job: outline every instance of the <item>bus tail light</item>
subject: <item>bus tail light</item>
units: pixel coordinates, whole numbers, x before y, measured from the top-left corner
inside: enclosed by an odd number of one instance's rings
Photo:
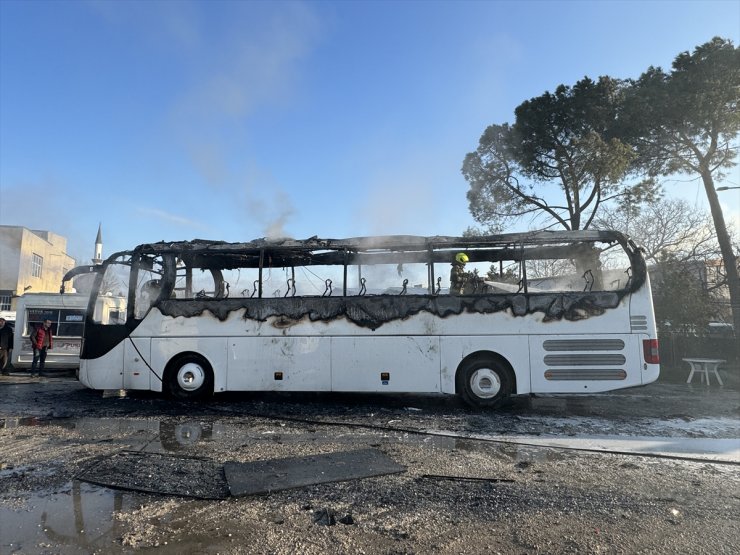
[[[659,364],[660,360],[659,354],[658,341],[657,339],[644,339],[643,342],[643,349],[644,359],[646,363],[651,364]]]

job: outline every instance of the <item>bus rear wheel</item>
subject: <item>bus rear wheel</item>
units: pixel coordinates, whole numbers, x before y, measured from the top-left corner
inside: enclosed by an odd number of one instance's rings
[[[511,394],[513,381],[510,368],[503,362],[492,356],[478,356],[463,362],[457,371],[456,380],[457,392],[468,405],[478,408],[494,408],[500,406]]]
[[[206,360],[196,354],[188,354],[173,360],[168,367],[164,377],[164,384],[169,395],[173,398],[181,400],[198,400],[213,394],[214,381],[212,369]]]

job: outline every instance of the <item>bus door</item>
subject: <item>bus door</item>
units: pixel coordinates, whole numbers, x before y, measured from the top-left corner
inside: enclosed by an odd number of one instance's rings
[[[128,389],[149,390],[151,387],[151,371],[148,365],[151,360],[151,338],[134,337],[130,337],[125,340],[124,347],[124,353],[123,388]]]

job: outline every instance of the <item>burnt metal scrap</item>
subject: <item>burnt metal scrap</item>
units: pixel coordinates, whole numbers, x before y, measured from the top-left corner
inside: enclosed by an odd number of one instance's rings
[[[132,451],[123,451],[107,456],[98,458],[75,477],[80,480],[107,487],[152,493],[216,500],[226,499],[229,495],[229,487],[224,475],[223,466],[205,458],[173,456],[167,454]]]
[[[224,471],[231,495],[235,497],[272,492],[318,484],[359,479],[405,472],[406,468],[396,462],[381,451],[371,448],[329,453],[306,456],[248,462],[227,461],[224,465]]]
[[[228,461],[222,464],[206,458],[131,451],[125,451],[99,458],[76,476],[79,480],[107,487],[151,493],[215,500],[259,494],[334,482],[356,480],[405,472],[406,468],[377,449],[369,448],[305,456],[244,462]]]

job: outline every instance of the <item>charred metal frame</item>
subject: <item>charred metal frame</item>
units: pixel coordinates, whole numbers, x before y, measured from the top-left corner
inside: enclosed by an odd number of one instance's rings
[[[516,317],[538,312],[544,315],[544,321],[585,319],[617,306],[624,296],[642,287],[646,279],[646,266],[639,249],[626,235],[613,231],[517,233],[477,237],[419,236],[389,236],[340,239],[263,239],[242,243],[200,240],[143,244],[130,251],[122,251],[111,256],[102,265],[87,268],[98,273],[91,296],[93,306],[106,269],[111,264],[130,260],[131,270],[126,327],[130,330],[138,325],[134,312],[137,278],[140,268],[149,267],[154,257],[161,257],[164,269],[159,295],[152,306],[172,317],[194,317],[207,311],[223,321],[234,311],[242,311],[245,319],[264,321],[275,316],[280,326],[290,326],[302,320],[327,321],[343,317],[359,326],[375,330],[387,322],[427,311],[442,318],[463,313],[492,313],[507,310]],[[597,243],[613,246],[619,244],[630,260],[631,277],[624,288],[615,291],[547,292],[531,292],[527,290],[526,270],[521,261],[543,259],[571,259],[601,251],[594,248]],[[498,262],[501,272],[505,261],[520,262],[521,281],[520,290],[515,293],[494,293],[483,290],[461,295],[443,295],[435,278],[434,263],[452,263],[456,253],[465,250],[470,262]],[[427,264],[429,292],[424,295],[367,295],[362,273],[363,265],[421,263]],[[295,266],[343,266],[343,284],[340,296],[297,296],[289,294],[291,286],[295,289]],[[177,276],[177,261],[186,268],[186,290],[188,286],[188,269],[198,268],[211,271],[216,285],[213,297],[180,299],[171,298]],[[228,298],[221,271],[244,268],[258,269],[256,289],[251,296]],[[263,270],[267,267],[291,268],[291,277],[285,296],[264,297]],[[357,266],[360,289],[359,294],[347,295],[348,266]],[[65,281],[74,274],[77,268],[65,275]]]

